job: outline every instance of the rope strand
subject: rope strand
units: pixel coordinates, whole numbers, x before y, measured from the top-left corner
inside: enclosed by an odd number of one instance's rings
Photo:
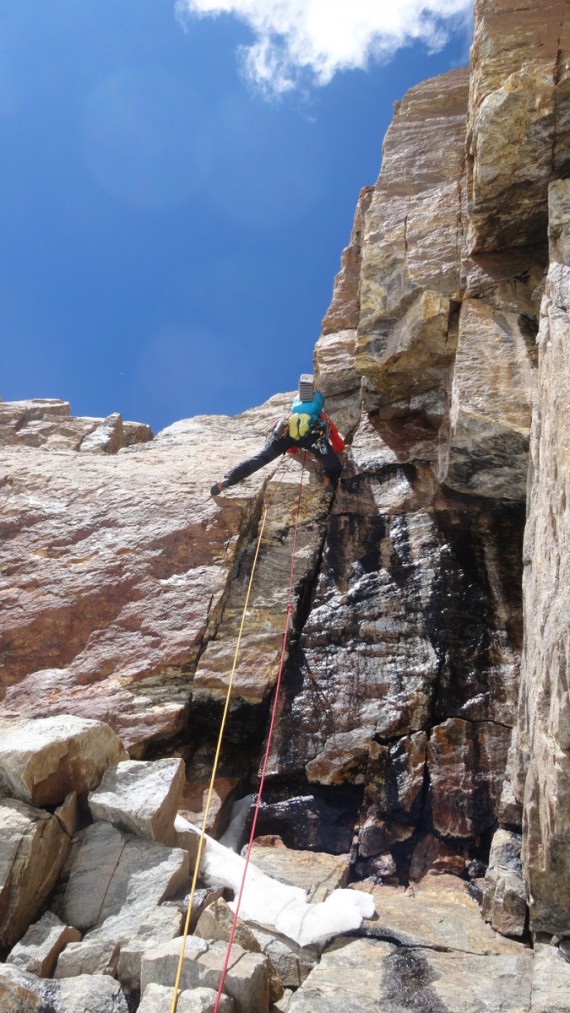
[[[290,623],[294,585],[296,547],[304,469],[303,460],[297,500],[294,528],[286,620],[282,643],[280,660],[274,694],[269,728],[254,812],[248,846],[245,858],[245,864],[235,908],[235,912],[214,1009],[214,1013],[218,1011],[228,967],[232,947],[236,931],[240,908],[254,839],[264,786],[273,733],[276,721],[277,707],[286,653]]]
[[[185,921],[170,1013],[176,1013],[178,995],[186,944],[189,932],[189,928],[193,903],[205,839],[205,834],[214,785],[217,772],[233,684],[250,595],[259,554],[267,513],[267,507],[264,503],[263,511],[252,568],[248,584],[241,620],[226,696],[224,709],[220,727],[217,745],[200,835],[198,849]]]

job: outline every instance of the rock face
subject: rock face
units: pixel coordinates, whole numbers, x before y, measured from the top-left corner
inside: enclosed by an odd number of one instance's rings
[[[546,7],[535,0],[477,0],[472,56],[471,97],[468,144],[470,212],[469,217],[469,244],[472,251],[486,251],[544,242],[547,218],[547,189],[552,180],[565,177],[570,169],[568,98],[570,86],[570,34],[566,0],[554,0]]]
[[[521,549],[532,396],[535,388],[531,314],[539,315],[540,263],[525,274],[518,259],[482,268],[468,253],[465,233],[468,203],[465,143],[470,81],[468,73],[456,71],[412,89],[399,106],[385,141],[382,170],[376,187],[361,198],[346,263],[360,263],[360,288],[350,287],[342,270],[315,357],[323,387],[338,366],[341,347],[348,364],[348,324],[355,322],[353,372],[342,366],[347,388],[341,391],[329,380],[330,409],[348,414],[347,397],[358,403],[360,418],[331,515],[313,605],[291,660],[292,675],[283,694],[270,768],[277,787],[263,815],[262,829],[276,828],[298,846],[347,850],[358,806],[360,833],[354,858],[361,873],[408,876],[413,855],[415,876],[422,871],[420,855],[431,865],[462,872],[475,855],[474,840],[491,833],[498,817],[502,782],[516,707],[522,628],[520,611]],[[293,805],[281,797],[284,777],[299,785]],[[361,392],[355,392],[354,374],[361,377]],[[308,826],[302,811],[316,814]]]
[[[208,495],[209,487],[225,466],[252,453],[290,398],[283,395],[240,420],[202,418],[179,423],[152,441],[107,453],[77,454],[73,438],[53,456],[48,440],[39,446],[14,445],[9,424],[0,450],[2,474],[3,599],[1,679],[4,716],[42,716],[67,712],[98,719],[113,727],[133,757],[155,740],[173,740],[185,733],[194,678],[197,698],[192,721],[199,722],[200,696],[203,710],[211,708],[215,682],[222,682],[234,647],[235,613],[241,614],[251,548],[260,521],[264,482],[258,475],[218,506]],[[274,682],[284,627],[283,609],[292,524],[300,467],[291,461],[289,472],[282,466],[268,518],[259,578],[252,590],[251,646],[243,640],[244,663],[238,675],[239,697],[260,705]],[[327,501],[318,486],[310,486],[302,505],[297,580],[303,584],[320,551]],[[235,723],[241,728],[256,723],[253,717]],[[257,664],[260,650],[265,651],[266,667]],[[12,427],[19,425],[20,405],[12,418]]]
[[[282,679],[255,833],[278,844],[259,859],[298,903],[268,940],[258,927],[256,959],[247,956],[256,1009],[268,1006],[271,980],[264,954],[275,958],[295,1011],[351,1007],[345,981],[359,981],[358,1008],[563,1010],[570,932],[569,510],[570,104],[570,0],[476,0],[471,65],[413,87],[398,103],[386,138],[378,181],[360,192],[353,227],[314,354],[316,380],[348,441],[341,481],[333,496],[322,488],[313,459],[289,456],[212,500],[209,487],[225,470],[256,451],[293,396],[283,393],[239,416],[187,418],[157,435],[115,413],[105,419],[73,418],[66,402],[39,399],[0,405],[0,770],[5,841],[0,899],[0,944],[14,950],[47,905],[60,922],[32,958],[18,950],[0,986],[33,1009],[49,1000],[30,980],[57,957],[52,1005],[62,1002],[59,982],[107,971],[131,994],[144,981],[143,1009],[163,1003],[170,987],[150,967],[172,961],[181,918],[175,898],[197,856],[196,832],[181,813],[219,839],[225,830],[237,850],[248,833],[277,678]],[[310,923],[329,901],[329,876],[339,888],[363,879],[391,909],[356,937],[329,946]],[[448,904],[467,904],[465,884],[481,899],[485,945],[436,935],[430,885],[451,876],[459,891]],[[183,1003],[209,1004],[211,947],[193,938]],[[235,889],[239,856],[222,850],[229,873],[216,886]],[[428,913],[432,928],[409,930],[411,896],[416,927]],[[131,879],[130,913],[123,910],[124,882]],[[311,881],[322,893],[308,902],[302,890]],[[233,1006],[246,1003],[238,981]],[[264,908],[250,900],[250,922]],[[310,851],[300,868],[290,856]]]
[[[542,308],[539,336],[539,400],[533,420],[528,513],[524,552],[525,638],[519,720],[516,739],[518,754],[516,790],[524,808],[523,858],[530,899],[531,924],[535,930],[563,935],[570,934],[570,857],[567,850],[570,831],[570,701],[567,678],[570,643],[570,617],[568,605],[570,530],[570,429],[568,347],[570,300],[570,182],[562,181],[551,184],[549,207],[550,265]]]

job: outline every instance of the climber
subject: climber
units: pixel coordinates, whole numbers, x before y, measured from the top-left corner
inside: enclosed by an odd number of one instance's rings
[[[344,451],[345,443],[334,423],[323,411],[325,397],[314,388],[313,376],[305,373],[300,377],[298,394],[293,402],[290,414],[279,419],[270,431],[264,446],[258,453],[227,472],[224,478],[213,485],[210,491],[212,496],[217,496],[226,488],[239,482],[286,452],[294,453],[298,450],[307,450],[319,461],[323,468],[322,484],[325,489],[334,490],[343,468],[337,453]]]

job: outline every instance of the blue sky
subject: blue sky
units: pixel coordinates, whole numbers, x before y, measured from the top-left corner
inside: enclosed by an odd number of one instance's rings
[[[118,410],[127,419],[148,422],[156,432],[173,421],[196,414],[234,414],[296,385],[298,375],[312,369],[312,354],[351,227],[359,189],[376,181],[381,161],[381,147],[395,101],[413,84],[468,61],[471,25],[469,0],[224,0],[5,0],[0,11],[0,252],[1,398],[55,397],[69,400],[74,415],[104,416]],[[339,32],[331,33],[331,12],[337,10]]]

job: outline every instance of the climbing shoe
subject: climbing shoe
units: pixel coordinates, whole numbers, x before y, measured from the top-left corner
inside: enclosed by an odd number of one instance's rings
[[[228,481],[223,479],[213,484],[210,491],[211,496],[215,496],[219,495],[222,491],[228,487]]]

